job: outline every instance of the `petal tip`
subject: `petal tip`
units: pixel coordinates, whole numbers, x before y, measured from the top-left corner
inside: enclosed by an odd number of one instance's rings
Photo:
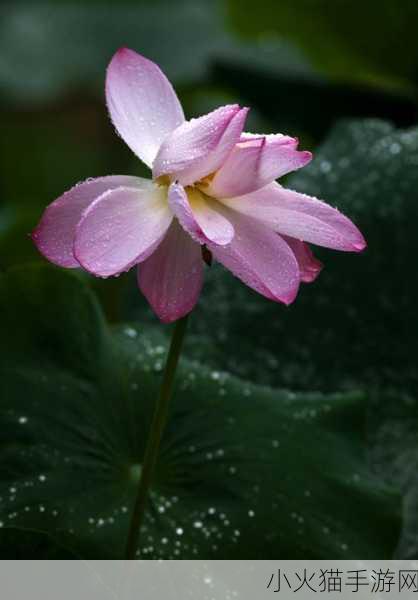
[[[48,258],[45,253],[44,248],[44,244],[42,243],[41,236],[41,228],[40,223],[34,230],[28,233],[28,236],[39,252],[47,258]]]
[[[131,52],[133,51],[129,48],[125,46],[121,46],[123,47],[118,48],[117,52],[116,50],[115,56],[121,55],[127,52]]]
[[[280,296],[282,297],[277,297],[277,301],[281,302],[282,303],[286,306],[290,306],[295,300],[298,294],[298,288],[296,288],[296,289],[290,292],[286,295]]]
[[[244,123],[250,110],[250,108],[248,107],[241,107],[238,105],[235,106],[239,107],[234,116],[240,115],[241,118],[243,122]]]
[[[37,227],[27,234],[29,235],[28,236],[38,251],[39,252],[46,258],[48,258],[45,253],[41,239],[41,222],[36,226]]]
[[[244,122],[249,111],[249,107],[242,107],[238,103],[227,105],[223,107],[219,107],[225,111],[225,115],[228,119],[227,125],[234,119],[239,118]]]
[[[235,118],[240,116],[244,121],[249,110],[249,107],[241,107],[239,104],[235,103],[234,104],[226,105],[218,109],[224,116],[226,120],[225,127]]]
[[[324,266],[321,262],[316,259],[315,260],[315,266],[312,266],[308,271],[307,269],[302,277],[301,275],[301,281],[305,283],[313,283],[318,277],[322,271],[324,267]]]
[[[347,218],[352,226],[353,230],[351,241],[351,243],[347,245],[346,250],[349,251],[359,253],[363,251],[367,248],[367,243],[363,235],[360,230],[356,226],[356,225]]]
[[[106,79],[106,84],[109,85],[109,79],[112,75],[116,75],[119,69],[123,69],[125,65],[129,66],[129,63],[135,61],[136,64],[141,64],[145,67],[147,65],[152,65],[159,68],[154,62],[132,49],[125,46],[118,49],[113,55],[109,63],[107,68]]]
[[[117,63],[126,59],[132,54],[136,55],[136,52],[132,50],[127,47],[119,47],[113,55],[109,62],[107,69],[107,77],[109,77],[109,73],[111,72],[113,66],[117,66],[116,65],[115,63]]]
[[[361,240],[353,245],[354,249],[356,252],[360,252],[364,251],[367,247],[367,243],[365,239],[363,237]]]
[[[38,242],[39,232],[39,225],[37,225],[36,228],[27,234],[36,246]]]
[[[113,58],[126,58],[130,56],[133,56],[138,57],[146,61],[145,57],[144,57],[132,49],[125,46],[121,46],[114,54],[112,59],[113,61]]]
[[[303,151],[300,153],[302,161],[304,164],[305,165],[309,163],[313,159],[313,155],[312,152],[308,151]]]

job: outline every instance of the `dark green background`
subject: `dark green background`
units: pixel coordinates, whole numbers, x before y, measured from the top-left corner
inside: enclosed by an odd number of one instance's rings
[[[79,180],[107,174],[147,174],[145,169],[114,132],[106,111],[103,92],[105,69],[117,47],[128,46],[156,61],[173,81],[189,118],[231,101],[251,106],[248,129],[255,132],[281,132],[300,137],[302,146],[314,150],[314,162],[285,181],[287,186],[324,199],[342,210],[360,226],[368,241],[368,250],[359,256],[323,250],[316,252],[326,267],[314,284],[303,286],[296,302],[289,309],[258,296],[218,266],[207,269],[205,288],[191,323],[146,520],[142,555],[154,558],[418,558],[418,516],[417,293],[418,87],[418,4],[412,0],[298,0],[225,0],[188,0],[52,2],[4,2],[0,8],[0,524],[0,557],[5,558],[120,557],[170,327],[159,325],[137,290],[133,272],[107,282],[51,267],[37,254],[28,236],[48,203]]]

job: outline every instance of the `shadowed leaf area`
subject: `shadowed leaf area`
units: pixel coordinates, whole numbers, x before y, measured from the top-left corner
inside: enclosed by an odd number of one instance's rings
[[[364,394],[357,392],[332,394],[287,392],[248,383],[221,371],[208,369],[186,358],[182,361],[145,522],[142,544],[143,557],[164,558],[306,558],[391,557],[399,535],[399,500],[397,494],[373,476],[366,463],[363,435],[365,423]],[[79,276],[47,266],[15,267],[1,277],[0,290],[2,322],[1,357],[1,408],[0,517],[3,528],[14,527],[47,533],[60,545],[84,557],[121,558],[123,548],[156,390],[160,380],[166,349],[160,338],[128,324],[109,329],[91,292]]]

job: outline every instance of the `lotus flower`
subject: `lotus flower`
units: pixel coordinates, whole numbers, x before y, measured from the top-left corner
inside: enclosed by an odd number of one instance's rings
[[[129,49],[122,48],[115,54],[108,67],[106,82],[106,98],[110,116],[118,133],[131,149],[152,171],[152,180],[122,175],[87,180],[69,190],[47,207],[32,237],[38,249],[49,261],[67,268],[81,268],[96,276],[105,277],[117,275],[138,264],[138,286],[162,322],[173,322],[191,311],[198,300],[203,283],[204,257],[209,256],[223,265],[250,287],[271,300],[289,304],[296,298],[300,282],[313,282],[323,266],[315,259],[306,242],[344,251],[361,251],[365,246],[364,238],[351,221],[334,208],[317,199],[282,187],[276,179],[307,164],[311,159],[311,153],[297,150],[298,140],[285,135],[257,135],[243,132],[248,109],[233,105],[223,106],[204,116],[186,121],[179,101],[171,84],[156,64]]]

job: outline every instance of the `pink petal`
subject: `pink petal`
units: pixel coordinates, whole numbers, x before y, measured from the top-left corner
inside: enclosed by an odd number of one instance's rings
[[[231,208],[244,214],[258,219],[279,233],[304,241],[334,249],[346,251],[360,251],[365,248],[366,243],[360,231],[349,219],[336,209],[315,198],[282,187],[275,182],[257,191],[241,197],[222,199],[222,203]]]
[[[113,57],[108,67],[106,82],[106,97],[108,109],[114,126],[122,138],[138,157],[146,164],[151,167],[163,139],[184,121],[184,115],[181,105],[171,84],[156,64],[128,48],[121,48]]]
[[[215,209],[220,206],[214,199],[209,203],[199,191],[195,188],[189,188],[188,194],[181,185],[173,183],[169,189],[169,204],[171,209],[185,230],[197,243],[204,244],[211,242],[222,245],[229,244],[234,235],[234,229],[230,222]]]
[[[121,187],[104,193],[85,210],[76,230],[74,246],[74,254],[82,267],[96,276],[106,277],[126,271],[135,264],[145,259],[153,252],[164,236],[172,220],[172,214],[167,205],[166,190],[148,181],[148,189],[136,190],[131,188]]]
[[[122,176],[109,176],[88,180],[76,185],[57,199],[46,208],[38,225],[32,234],[32,239],[40,252],[50,261],[60,266],[70,268],[76,268],[80,266],[73,253],[73,245],[76,227],[81,218],[83,211],[97,198],[104,193],[121,186],[136,188],[141,186],[145,180],[136,177]]]
[[[301,152],[296,150],[297,140],[281,135],[253,136],[245,134],[216,173],[208,188],[207,193],[218,198],[238,196],[252,192],[265,186],[277,178],[306,165],[311,160],[312,156],[310,152]]]
[[[322,263],[315,258],[309,246],[305,243],[287,236],[282,236],[291,248],[296,258],[299,265],[300,275],[301,281],[308,283],[312,282],[317,278],[323,267]]]
[[[300,280],[298,264],[294,254],[287,243],[277,234],[256,220],[226,209],[225,214],[234,225],[235,235],[231,243],[227,246],[217,246],[213,244],[207,244],[214,258],[220,262],[247,285],[269,299],[289,304],[296,298]]]
[[[240,109],[238,105],[228,105],[220,108],[204,116],[184,123],[171,133],[162,144],[153,166],[153,174],[154,178],[167,174],[183,185],[189,185],[216,171],[223,163],[240,137],[248,109]]]
[[[193,309],[198,300],[203,283],[203,263],[201,253],[201,246],[195,243],[182,229],[178,223],[174,220],[164,239],[153,254],[138,266],[138,283],[142,292],[161,321],[168,323],[183,317]]]

